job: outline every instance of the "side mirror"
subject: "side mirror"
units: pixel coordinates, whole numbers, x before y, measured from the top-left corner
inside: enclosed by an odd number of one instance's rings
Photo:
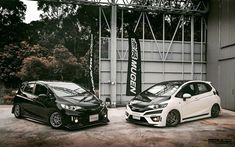
[[[183,94],[183,100],[186,101],[186,99],[191,98],[191,94],[187,93]]]
[[[111,106],[111,99],[107,97],[105,100],[105,104],[108,105],[106,106],[110,108]]]
[[[53,94],[51,93],[49,93],[48,96],[50,99],[51,100],[55,100],[55,98]]]

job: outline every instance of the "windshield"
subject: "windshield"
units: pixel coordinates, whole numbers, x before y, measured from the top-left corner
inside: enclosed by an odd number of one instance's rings
[[[144,94],[148,96],[159,97],[168,97],[175,93],[177,91],[181,84],[177,83],[161,83],[159,84],[158,84],[145,91]]]
[[[86,93],[89,93],[86,90],[76,84],[72,83],[53,83],[55,84],[50,84],[50,86],[53,91],[57,96],[62,97],[67,97],[83,95]]]

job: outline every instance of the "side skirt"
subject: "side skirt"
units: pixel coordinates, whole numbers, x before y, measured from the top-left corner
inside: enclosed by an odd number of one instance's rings
[[[186,120],[194,119],[205,116],[209,115],[209,113],[204,113],[206,114],[202,114],[198,115],[185,118],[183,118],[183,121],[188,121]]]

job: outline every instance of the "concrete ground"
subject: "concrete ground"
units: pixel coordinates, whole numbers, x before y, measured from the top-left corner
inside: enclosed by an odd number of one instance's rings
[[[235,112],[223,110],[221,116],[213,119],[211,118],[181,124],[173,128],[157,128],[127,123],[124,117],[125,108],[113,108],[109,109],[109,113],[110,123],[107,125],[93,127],[75,131],[57,130],[51,128],[50,126],[25,119],[16,119],[12,113],[11,115],[11,106],[1,105],[0,108],[0,147],[5,147],[20,146],[18,147],[28,146],[32,147],[36,146],[38,147],[43,146],[47,147],[52,146],[65,146],[88,147],[150,147],[161,146],[165,147],[186,146],[196,147],[198,146],[202,147],[211,146],[235,146]]]

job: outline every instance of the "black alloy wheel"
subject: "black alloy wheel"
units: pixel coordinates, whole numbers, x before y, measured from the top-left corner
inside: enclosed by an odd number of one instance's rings
[[[60,113],[56,111],[56,112],[51,113],[51,114],[49,118],[49,123],[51,126],[51,127],[56,129],[62,127],[63,125],[62,121],[62,117]]]
[[[21,106],[19,104],[15,104],[14,107],[14,116],[17,118],[21,118],[22,117]]]
[[[178,112],[174,110],[173,110],[169,112],[166,119],[166,126],[173,127],[178,125],[180,121],[180,117]]]
[[[214,118],[218,117],[220,112],[220,109],[218,105],[213,105],[213,106],[211,110],[211,117]]]

